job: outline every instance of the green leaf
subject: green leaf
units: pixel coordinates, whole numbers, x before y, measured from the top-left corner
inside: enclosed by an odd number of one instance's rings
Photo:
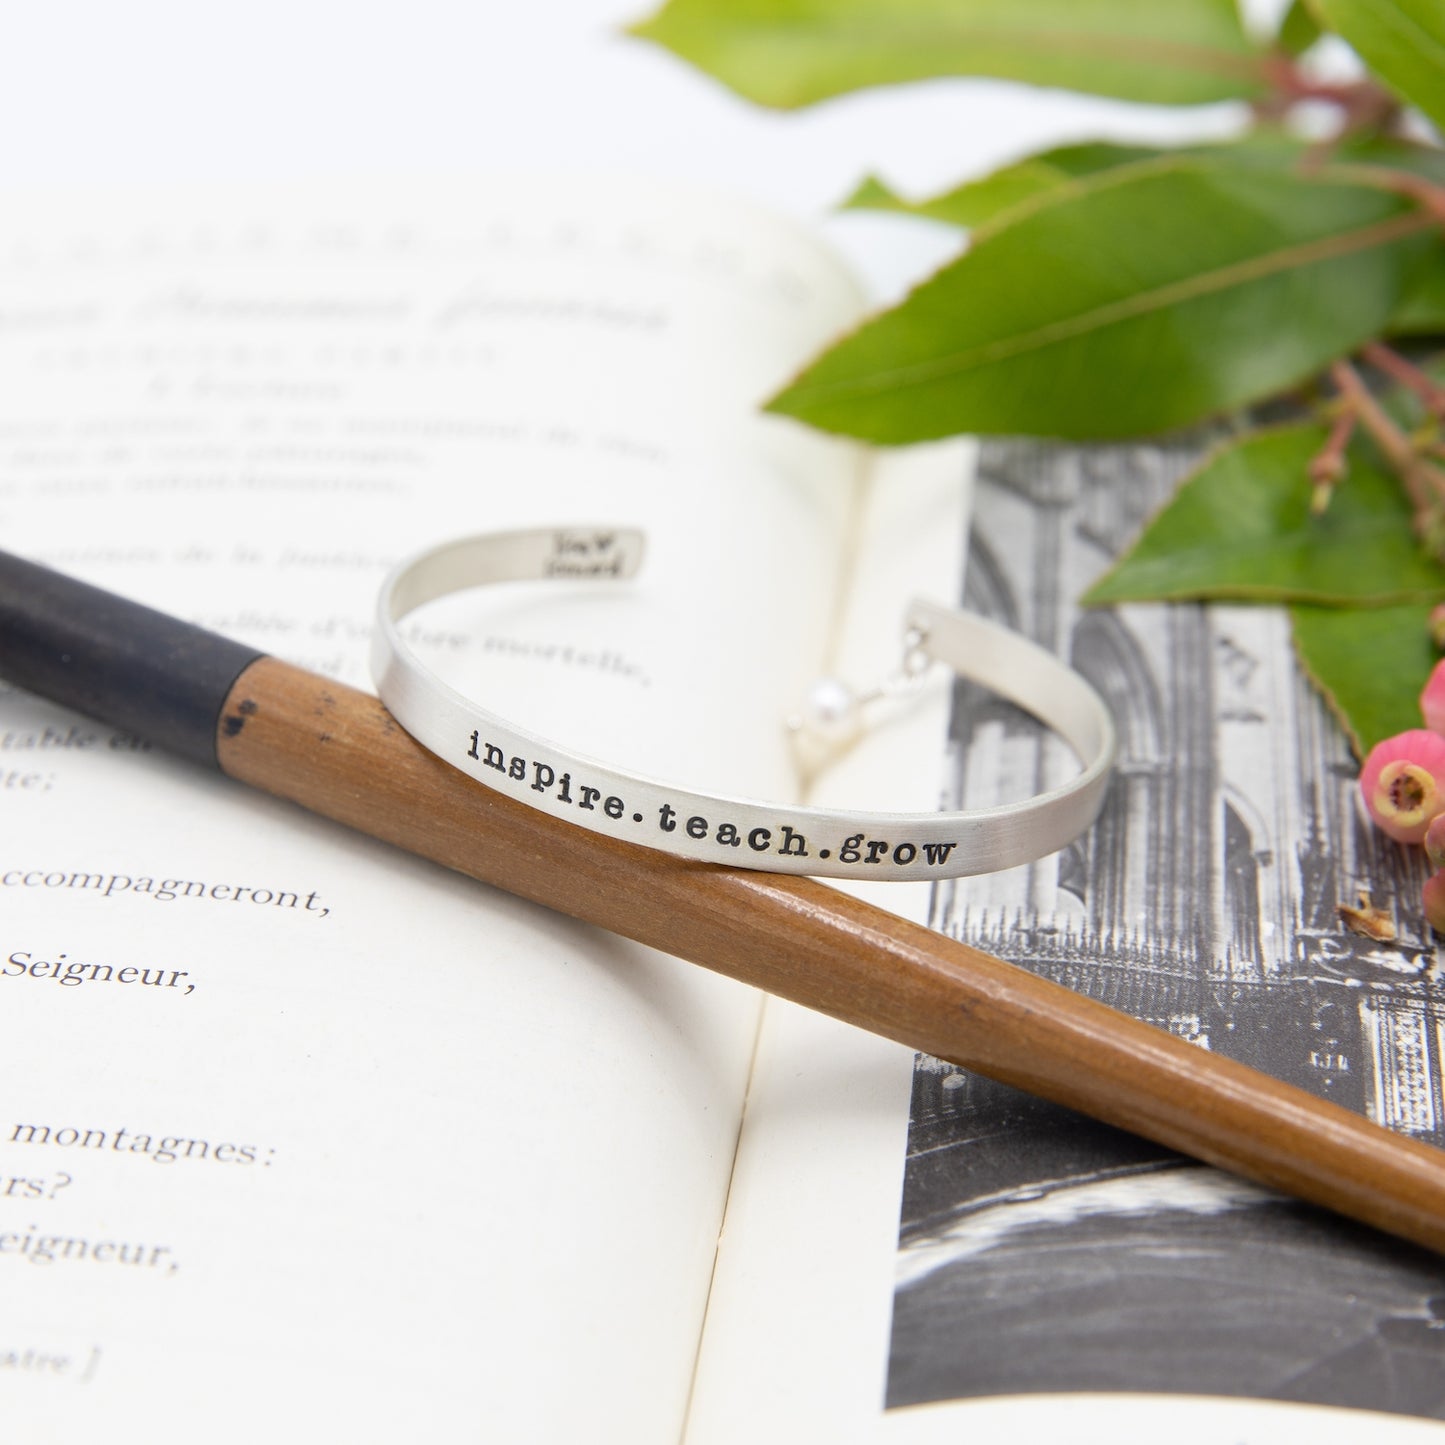
[[[1445,151],[1440,146],[1375,135],[1344,139],[1335,149],[1334,155],[1341,164],[1331,166],[1336,172],[1346,169],[1351,162],[1358,162],[1368,167],[1407,172],[1422,177],[1438,186],[1445,186]]]
[[[1406,273],[1433,222],[1400,197],[1370,185],[1221,162],[1217,157],[1168,157],[1077,180],[1057,198],[1021,208],[975,238],[972,248],[901,302],[834,346],[768,404],[770,409],[830,430],[885,443],[910,442],[957,433],[1028,434],[1085,439],[1133,435],[1186,425],[1290,386],[1380,332],[1400,298]]]
[[[1204,156],[1225,165],[1286,169],[1314,160],[1314,148],[1282,130],[1260,127],[1231,142],[1162,150],[1159,146],[1126,146],[1102,139],[1046,150],[927,199],[909,202],[876,176],[868,176],[843,206],[855,210],[897,211],[967,228],[986,224],[1028,202],[1058,199],[1074,181],[1171,156]],[[1344,141],[1336,148],[1339,158],[1399,169],[1418,169],[1418,155],[1445,161],[1435,148],[1369,139]]]
[[[1321,30],[1303,0],[1293,0],[1280,25],[1277,38],[1280,46],[1288,55],[1297,56],[1303,54],[1320,38]]]
[[[1116,168],[1122,165],[1159,157],[1160,149],[1093,141],[1049,150],[1004,167],[979,180],[968,182],[930,199],[906,201],[879,179],[869,176],[845,203],[845,208],[886,210],[909,214],[964,227],[977,226],[1018,205],[1058,190],[1076,178]]]
[[[1445,240],[1437,239],[1411,270],[1400,298],[1390,317],[1387,330],[1394,335],[1420,335],[1445,333]]]
[[[1300,604],[1290,608],[1296,650],[1303,666],[1346,731],[1356,753],[1362,758],[1379,740],[1422,725],[1418,698],[1438,657],[1428,634],[1429,603],[1379,608],[1328,608]]]
[[[1377,76],[1401,97],[1419,108],[1445,130],[1445,0],[1309,0],[1311,11],[1322,24],[1345,39]]]
[[[987,76],[1150,103],[1193,104],[1259,96],[1264,90],[1261,54],[1244,31],[1232,0],[913,0],[671,0],[658,13],[631,27],[631,33],[661,44],[757,103],[790,109],[860,88],[948,75]]]
[[[1385,327],[1387,334],[1401,336],[1445,333],[1445,240],[1438,237],[1423,249],[1409,269],[1399,300]],[[1362,164],[1361,178],[1374,172],[1405,171],[1445,188],[1445,151],[1438,146],[1418,144],[1394,138],[1374,136],[1348,140],[1337,148],[1337,157],[1344,164],[1334,169],[1347,171],[1351,162]]]
[[[1445,598],[1445,568],[1426,557],[1413,537],[1410,508],[1396,480],[1377,468],[1361,448],[1351,448],[1348,473],[1322,516],[1311,515],[1308,463],[1326,442],[1326,429],[1313,423],[1260,432],[1222,446],[1188,479],[1130,550],[1082,599],[1089,604],[1145,600],[1215,599],[1373,605]]]
[[[1026,158],[936,196],[918,201],[905,200],[879,178],[867,177],[844,204],[845,208],[889,210],[971,228],[991,222],[1018,206],[1050,197],[1058,198],[1074,181],[1171,156],[1209,157],[1223,164],[1290,170],[1312,158],[1312,147],[1282,131],[1262,127],[1228,143],[1166,149],[1097,141],[1055,148]],[[1364,143],[1346,142],[1337,153],[1351,160],[1405,167],[1423,147],[1392,145],[1381,153],[1374,141]]]

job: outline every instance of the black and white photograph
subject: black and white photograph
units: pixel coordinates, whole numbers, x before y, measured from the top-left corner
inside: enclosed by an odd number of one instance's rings
[[[967,604],[1059,650],[1108,698],[1120,732],[1120,761],[1098,825],[1079,844],[1025,869],[936,885],[933,926],[1184,1037],[1430,1143],[1445,1143],[1441,1058],[1445,987],[1419,901],[1425,859],[1373,829],[1359,800],[1358,765],[1323,703],[1295,665],[1281,608],[1164,603],[1088,610],[1076,600],[1133,538],[1211,442],[1084,449],[999,442],[981,448],[965,586]],[[1437,1259],[925,1055],[916,1063],[889,1372],[890,1405],[1036,1390],[1250,1395],[1445,1418],[1445,1269]],[[1070,766],[1066,751],[1014,707],[960,686],[951,727],[953,805],[981,806],[1034,792]],[[1388,942],[1351,931],[1341,912],[1363,896],[1388,917]]]

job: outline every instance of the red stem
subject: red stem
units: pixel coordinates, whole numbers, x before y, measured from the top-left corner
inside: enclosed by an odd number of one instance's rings
[[[1313,514],[1320,515],[1327,509],[1335,487],[1344,479],[1348,470],[1345,451],[1359,418],[1357,409],[1347,403],[1338,407],[1326,441],[1321,450],[1309,461],[1308,474],[1314,485],[1310,506]]]
[[[1361,355],[1368,362],[1415,394],[1427,410],[1436,417],[1445,419],[1445,389],[1420,368],[1391,348],[1377,342],[1369,342],[1362,348]]]
[[[1445,474],[1422,459],[1405,435],[1379,405],[1352,366],[1341,360],[1331,364],[1330,374],[1343,399],[1375,441],[1404,485],[1415,509],[1417,527],[1423,534],[1432,527],[1445,504]]]
[[[1342,132],[1369,126],[1384,126],[1400,108],[1392,94],[1373,80],[1367,79],[1341,83],[1319,80],[1302,69],[1293,58],[1277,52],[1264,61],[1263,74],[1273,93],[1263,103],[1262,108],[1279,114],[1296,104],[1307,101],[1321,101],[1336,106],[1343,115]]]

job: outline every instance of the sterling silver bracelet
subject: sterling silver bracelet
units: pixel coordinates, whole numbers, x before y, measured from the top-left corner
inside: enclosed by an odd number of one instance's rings
[[[975,811],[932,813],[843,812],[700,793],[615,768],[513,725],[449,687],[416,657],[398,629],[401,619],[428,602],[477,585],[515,580],[628,578],[642,560],[643,533],[629,529],[565,527],[487,534],[447,542],[400,563],[381,587],[371,667],[380,698],[400,724],[425,747],[476,781],[540,810],[603,835],[693,859],[745,868],[819,876],[903,880],[944,878],[1000,870],[1034,860],[1066,846],[1092,823],[1102,803],[1116,748],[1114,724],[1102,699],[1081,676],[1032,641],[982,619],[920,601],[909,606],[906,623],[916,655],[937,661],[1026,710],[1063,738],[1079,758],[1083,769],[1065,785],[1019,802]]]

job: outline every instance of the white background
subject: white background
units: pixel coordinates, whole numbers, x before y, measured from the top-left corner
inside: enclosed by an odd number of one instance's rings
[[[791,115],[755,108],[657,47],[626,37],[622,28],[650,8],[616,0],[253,0],[246,4],[199,0],[0,1],[0,190],[425,178],[474,184],[502,169],[614,171],[708,182],[811,220],[825,217],[867,171],[879,172],[904,191],[926,193],[1063,138],[1165,138],[1229,128],[1242,118],[1229,106],[1180,113],[1032,91],[1005,83],[941,81],[849,96]],[[890,218],[852,216],[825,223],[879,294],[890,294],[949,253],[954,241],[940,231]]]

